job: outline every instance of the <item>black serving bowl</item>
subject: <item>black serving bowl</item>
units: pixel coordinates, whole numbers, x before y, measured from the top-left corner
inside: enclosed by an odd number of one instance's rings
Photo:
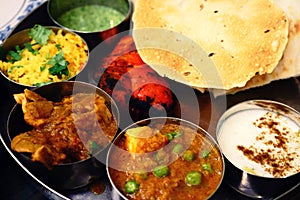
[[[113,36],[121,32],[128,31],[131,25],[131,18],[133,10],[133,6],[131,0],[91,0],[87,1],[77,0],[67,0],[63,1],[57,0],[49,0],[47,6],[48,14],[53,22],[61,27],[68,29],[81,35],[87,42],[90,48],[93,48],[100,43],[104,41],[108,42],[109,41],[113,40]],[[90,6],[100,6],[104,7],[108,9],[112,9],[118,13],[123,15],[121,20],[116,21],[116,23],[112,24],[108,27],[96,26],[100,20],[103,20],[102,16],[102,12],[95,10],[96,14],[91,11],[87,16],[80,13],[76,12],[76,19],[64,20],[63,15],[67,12],[74,11],[74,9],[83,9]],[[115,16],[115,12],[111,12],[107,17],[107,18]],[[92,29],[86,28],[86,24],[93,24]],[[71,21],[76,24],[65,24]],[[108,19],[112,21],[114,19]]]
[[[300,174],[299,139],[300,115],[298,111],[282,103],[269,100],[249,100],[235,105],[226,111],[221,117],[218,123],[216,133],[217,140],[223,153],[225,158],[226,170],[224,177],[224,181],[235,190],[244,195],[252,198],[265,199],[271,199],[287,192],[296,186],[300,184]]]
[[[107,150],[111,142],[108,142],[107,146],[99,149],[88,158],[77,162],[54,165],[51,170],[40,163],[32,161],[30,155],[23,153],[19,153],[12,150],[11,151],[18,160],[28,171],[45,184],[52,188],[59,190],[66,190],[73,189],[85,186],[91,182],[96,178],[100,178],[106,175],[105,169],[105,165]],[[60,101],[63,97],[78,93],[88,93],[99,94],[106,100],[106,104],[108,108],[112,113],[117,123],[119,122],[119,112],[115,103],[108,94],[93,85],[83,82],[65,81],[67,82],[61,82],[53,83],[34,89],[34,92],[51,101]],[[32,129],[24,120],[24,115],[20,104],[16,104],[12,109],[9,115],[7,123],[7,131],[8,137],[11,141],[13,137],[19,134]],[[116,129],[116,135],[118,130]]]
[[[109,149],[107,157],[106,168],[110,182],[114,190],[124,199],[151,199],[149,198],[157,199],[161,197],[169,199],[184,199],[188,198],[195,199],[208,199],[217,191],[223,179],[225,168],[223,156],[218,145],[212,136],[199,126],[183,119],[170,117],[152,117],[134,123],[121,131],[115,139]],[[201,182],[191,186],[186,177],[189,172],[197,172],[201,174]],[[132,193],[126,191],[127,183],[135,181],[139,188]],[[169,168],[169,173],[162,175],[156,174],[154,170],[162,166]],[[212,171],[206,171],[204,165],[208,163],[211,167]],[[165,139],[161,135],[167,135],[168,140],[164,143]],[[194,156],[187,158],[186,156],[189,154]],[[211,190],[206,192],[204,187]],[[149,129],[155,130],[148,133]],[[131,139],[127,140],[129,135]],[[131,189],[130,185],[127,189]]]
[[[31,29],[32,28],[28,28],[18,32],[8,37],[3,43],[1,47],[2,49],[1,53],[6,56],[8,52],[12,50],[15,51],[15,48],[18,44],[22,50],[24,47],[25,49],[24,44],[29,42],[32,40],[28,33]],[[65,29],[59,27],[51,26],[46,26],[44,27],[50,29],[55,33],[59,32],[57,31],[62,31],[62,35],[68,34],[72,34],[74,37],[79,38],[81,44],[77,44],[82,46],[82,50],[86,55],[86,59],[82,64],[77,72],[66,78],[65,80],[59,79],[59,81],[64,81],[75,80],[76,77],[80,74],[81,74],[84,69],[85,68],[89,58],[89,48],[83,38],[77,34]],[[19,82],[8,77],[7,72],[0,70],[1,77],[2,81],[8,89],[9,93],[18,93],[23,92],[25,88],[29,89],[33,89],[38,87],[38,86],[22,83]],[[39,75],[35,74],[39,72],[35,71],[32,75],[33,77],[36,76],[41,76]],[[33,60],[32,62],[31,60],[30,65],[34,65]],[[65,44],[59,44],[61,46]],[[0,58],[0,59],[4,59],[5,58]],[[22,72],[25,73],[29,73],[27,72]]]

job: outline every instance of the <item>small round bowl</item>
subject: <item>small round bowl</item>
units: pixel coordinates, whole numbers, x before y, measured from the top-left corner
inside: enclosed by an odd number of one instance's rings
[[[300,179],[300,153],[299,144],[300,116],[299,112],[288,106],[278,102],[267,100],[250,100],[235,105],[226,111],[221,117],[218,123],[216,133],[217,140],[224,155],[226,166],[226,171],[224,179],[232,188],[245,195],[250,197],[267,199],[276,197],[286,192],[298,184]]]
[[[162,198],[167,199],[208,199],[217,191],[222,180],[225,169],[223,157],[215,140],[202,128],[190,122],[178,118],[166,117],[154,117],[139,121],[127,127],[118,135],[109,149],[107,157],[106,167],[109,179],[115,191],[124,199],[158,199]]]
[[[34,162],[31,160],[31,156],[26,153],[20,153],[12,150],[16,158],[25,166],[28,171],[45,184],[52,188],[59,190],[69,190],[85,186],[91,182],[96,178],[100,178],[106,175],[105,168],[106,157],[108,148],[113,138],[111,137],[107,137],[100,132],[98,138],[106,139],[105,140],[107,144],[103,146],[93,153],[86,159],[73,162],[68,162],[66,163],[53,165],[50,169],[40,162]],[[79,93],[96,94],[102,96],[105,100],[107,107],[113,115],[117,126],[118,126],[119,120],[119,112],[116,104],[109,95],[102,90],[88,83],[80,82],[67,81],[65,82],[61,82],[53,83],[37,88],[33,91],[50,101],[58,102],[62,100],[63,97]],[[16,104],[12,109],[9,115],[7,123],[7,134],[11,141],[16,136],[20,134],[33,129],[32,127],[25,122],[21,104]],[[83,142],[84,140],[83,135],[79,135]],[[88,119],[93,122],[93,116]],[[118,128],[116,126],[115,134],[117,134]],[[101,128],[103,131],[103,127],[101,124]]]
[[[49,0],[47,6],[48,14],[54,23],[64,28],[68,29],[77,33],[81,35],[87,41],[88,45],[92,48],[101,42],[107,39],[111,39],[115,35],[121,32],[126,31],[130,29],[130,21],[133,10],[132,2],[129,0],[96,0],[92,1],[72,0],[67,0],[63,1],[57,0]]]
[[[56,40],[52,40],[51,53],[45,46],[41,47],[44,49],[39,48],[40,44],[32,44],[32,48],[38,48],[39,52],[31,53],[25,45],[32,41],[31,37],[29,35],[30,30],[34,29],[37,26],[23,30],[10,36],[2,45],[2,54],[6,57],[10,51],[16,52],[16,46],[19,46],[23,50],[22,56],[23,58],[30,59],[30,62],[24,59],[21,64],[20,61],[14,61],[14,64],[10,67],[1,67],[11,62],[4,60],[0,67],[0,69],[1,76],[8,89],[11,93],[18,93],[23,92],[25,88],[33,89],[41,85],[50,83],[51,82],[74,80],[77,75],[81,73],[86,66],[89,56],[89,49],[84,39],[83,39],[78,35],[68,30],[59,27],[45,26],[48,29],[57,34]],[[62,66],[68,65],[68,72],[64,72],[65,69],[59,70],[55,70],[61,68],[55,64],[62,61],[61,54],[63,54],[64,60],[69,63],[62,63]],[[8,73],[15,73],[15,74],[13,80],[8,76]],[[44,83],[39,83],[35,82],[36,78],[40,80],[43,78]],[[54,75],[50,75],[50,68],[55,69],[51,73]],[[68,40],[63,40],[61,36],[67,37]],[[46,62],[49,69],[46,68]],[[76,55],[72,55],[75,51]],[[56,62],[52,62],[56,58]],[[78,49],[77,52],[73,49]],[[0,58],[3,60],[7,58]],[[71,45],[66,45],[68,43]]]

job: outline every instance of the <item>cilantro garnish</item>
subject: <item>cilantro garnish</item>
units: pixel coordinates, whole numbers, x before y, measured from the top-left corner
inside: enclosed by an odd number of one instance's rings
[[[8,61],[11,62],[17,61],[21,60],[22,56],[21,55],[23,51],[18,44],[17,46],[16,44],[15,48],[15,52],[14,50],[10,50],[8,53],[9,56]]]
[[[63,56],[63,52],[61,51],[58,53],[47,62],[46,64],[51,65],[53,66],[50,68],[49,69],[49,73],[52,75],[56,75],[60,76],[64,74],[64,75],[68,76],[69,75],[69,71],[67,67],[69,63],[65,60]]]
[[[51,33],[51,30],[40,25],[36,24],[33,28],[30,29],[28,35],[33,39],[39,44],[44,45],[46,45]]]
[[[49,60],[50,56],[50,53],[47,53],[46,58],[46,60]]]
[[[34,50],[32,47],[34,44],[33,45],[29,43],[24,43],[24,45],[28,50],[30,52],[34,55],[36,55],[40,52],[38,50]]]
[[[12,50],[7,53],[10,55],[10,59],[7,61],[12,62],[16,61],[21,60],[22,56],[18,53]]]
[[[61,45],[59,44],[54,45],[56,46],[57,50],[61,50]]]
[[[46,65],[44,65],[40,67],[40,70],[41,72],[45,70],[46,69]]]
[[[16,66],[11,66],[8,70],[7,72],[10,73],[12,72],[14,68],[22,68],[24,66],[18,65]]]

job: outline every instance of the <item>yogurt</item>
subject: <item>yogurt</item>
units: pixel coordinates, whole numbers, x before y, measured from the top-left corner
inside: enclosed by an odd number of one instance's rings
[[[300,171],[300,139],[299,124],[292,119],[273,109],[267,109],[257,106],[250,106],[246,109],[236,110],[228,115],[223,116],[221,122],[218,126],[217,131],[217,139],[224,155],[230,162],[238,168],[249,173],[257,176],[283,178],[294,174]]]

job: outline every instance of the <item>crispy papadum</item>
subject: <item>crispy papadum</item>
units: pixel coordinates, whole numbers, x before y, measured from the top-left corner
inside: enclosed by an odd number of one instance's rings
[[[282,57],[288,41],[289,24],[287,16],[283,9],[270,0],[190,0],[186,1],[182,0],[167,0],[163,1],[153,0],[136,0],[135,5],[135,11],[133,15],[133,36],[139,53],[142,59],[160,74],[176,81],[184,83],[201,90],[207,88],[223,89],[227,90],[238,87],[244,87],[249,80],[257,75],[261,75],[272,73]],[[163,34],[158,34],[160,30]]]

